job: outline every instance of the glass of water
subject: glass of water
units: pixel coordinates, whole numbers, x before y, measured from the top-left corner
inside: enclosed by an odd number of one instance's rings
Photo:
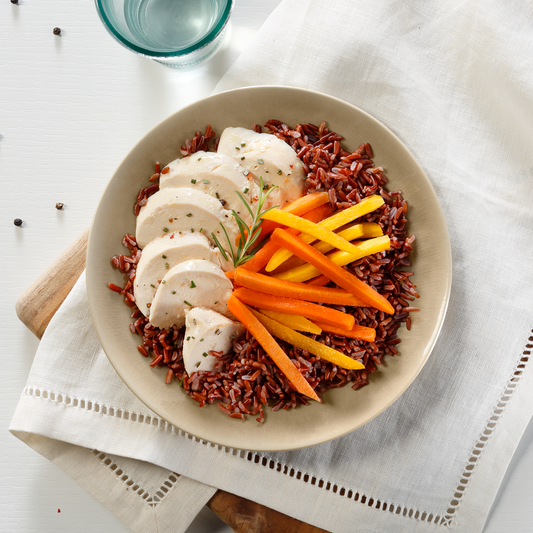
[[[195,65],[211,57],[221,45],[224,33],[233,5],[233,0],[95,0],[98,13],[104,25],[113,38],[128,49],[172,67],[187,67]]]

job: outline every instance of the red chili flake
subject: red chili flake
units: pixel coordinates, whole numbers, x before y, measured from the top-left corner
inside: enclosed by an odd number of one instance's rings
[[[170,239],[173,239],[174,238],[174,234],[173,233],[170,237]]]
[[[60,513],[61,511],[59,508],[57,512]]]

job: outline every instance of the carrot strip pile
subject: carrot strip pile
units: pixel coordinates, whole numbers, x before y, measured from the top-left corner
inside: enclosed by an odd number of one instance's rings
[[[300,198],[282,209],[272,209],[265,214],[261,226],[261,234],[268,237],[266,242],[249,261],[225,275],[234,282],[234,290],[228,302],[228,309],[256,339],[298,392],[319,401],[319,397],[278,343],[275,337],[345,369],[363,369],[365,365],[335,349],[315,340],[310,335],[331,334],[367,342],[375,342],[376,329],[355,324],[355,316],[341,310],[346,307],[372,307],[392,315],[396,311],[385,297],[343,267],[361,258],[390,248],[390,240],[377,223],[362,222],[349,225],[356,219],[381,207],[384,202],[382,197],[374,195],[345,210],[334,213],[327,193],[315,193]],[[338,287],[326,287],[331,282]]]

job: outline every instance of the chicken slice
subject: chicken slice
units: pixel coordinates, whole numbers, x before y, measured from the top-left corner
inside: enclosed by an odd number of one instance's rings
[[[208,260],[189,260],[181,263],[170,269],[161,282],[153,299],[149,316],[151,324],[165,330],[173,325],[180,327],[185,323],[185,314],[195,307],[201,307],[211,309],[227,316],[231,316],[227,307],[227,301],[232,291],[233,286],[220,267]]]
[[[289,145],[272,134],[258,133],[248,129],[239,127],[225,129],[221,135],[218,147],[218,153],[229,155],[254,176],[257,185],[261,176],[264,184],[269,187],[279,186],[269,195],[266,206],[278,205],[282,207],[302,196],[304,191],[305,177],[303,164]]]
[[[172,161],[168,166],[169,172],[160,176],[160,188],[192,188],[209,194],[217,199],[225,209],[234,210],[249,225],[252,221],[249,213],[235,191],[239,191],[250,204],[253,196],[257,197],[258,189],[251,174],[246,171],[236,160],[227,155],[211,152],[200,151],[183,158]]]
[[[149,243],[142,251],[141,258],[137,266],[134,284],[134,293],[137,306],[145,316],[149,316],[149,308],[161,281],[171,268],[181,262],[198,259],[208,260],[218,265],[224,270],[229,270],[233,268],[231,263],[225,261],[218,249],[213,248],[206,237],[200,233],[186,234],[174,233],[157,238]]]
[[[217,199],[203,192],[188,188],[166,188],[159,191],[148,199],[146,205],[142,207],[137,218],[136,238],[139,245],[142,249],[152,240],[168,233],[179,232],[186,234],[200,232],[215,244],[211,234],[214,233],[224,247],[226,242],[220,222],[224,224],[230,238],[234,242],[239,233],[237,225],[229,210],[224,209]]]
[[[244,333],[245,329],[240,323],[229,319],[214,310],[198,307],[192,309],[187,313],[185,321],[186,329],[183,345],[183,358],[186,371],[189,375],[197,371],[217,371],[219,367],[219,358],[209,352],[217,352],[224,355],[230,351],[234,340],[239,338]]]

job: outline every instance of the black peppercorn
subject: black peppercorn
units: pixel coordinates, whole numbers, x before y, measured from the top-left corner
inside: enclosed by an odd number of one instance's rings
[[[14,221],[14,225],[18,226],[22,226],[23,222],[21,219],[17,218]]]
[[[55,27],[53,30],[53,34],[56,35],[60,35],[61,33],[61,29],[59,27]]]
[[[55,204],[55,206],[57,210],[61,210],[63,208],[64,204],[59,202]]]

